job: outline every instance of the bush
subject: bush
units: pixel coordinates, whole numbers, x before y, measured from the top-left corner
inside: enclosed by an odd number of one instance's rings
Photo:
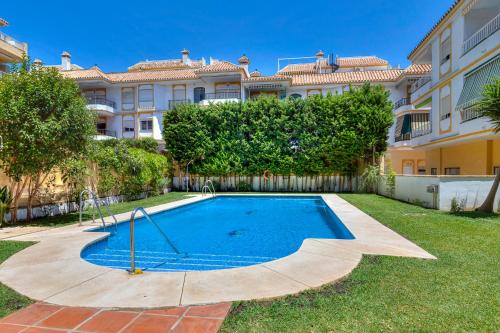
[[[183,169],[188,162],[194,161],[190,169],[194,174],[217,176],[224,176],[233,174],[246,175],[257,175],[265,172],[284,175],[290,174],[303,175],[333,174],[338,173],[352,176],[357,170],[358,161],[364,159],[373,159],[385,151],[388,131],[393,122],[392,105],[388,98],[389,94],[382,86],[366,85],[360,88],[354,88],[342,95],[315,96],[307,99],[289,99],[281,100],[271,97],[264,97],[239,103],[212,104],[208,106],[192,105],[182,105],[165,114],[163,135],[166,142],[166,148],[173,158]]]

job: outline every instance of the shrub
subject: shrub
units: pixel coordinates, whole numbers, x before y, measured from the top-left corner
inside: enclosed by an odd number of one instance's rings
[[[377,193],[378,191],[378,185],[380,181],[380,167],[377,165],[368,165],[364,170],[361,176],[360,189],[365,192],[372,193]]]

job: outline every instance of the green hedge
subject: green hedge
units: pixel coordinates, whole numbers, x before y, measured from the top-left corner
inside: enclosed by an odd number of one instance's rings
[[[392,104],[389,99],[389,93],[381,86],[371,86],[367,84],[340,95],[314,96],[307,99],[289,99],[281,100],[271,97],[265,97],[240,103],[230,103],[212,104],[208,106],[192,105],[182,105],[164,115],[164,136],[166,147],[173,159],[183,167],[190,161],[194,160],[190,170],[201,175],[221,176],[230,174],[255,175],[263,173],[309,175],[342,173],[340,174],[353,174],[357,171],[359,159],[370,159],[383,153],[387,146],[388,130],[393,123]]]

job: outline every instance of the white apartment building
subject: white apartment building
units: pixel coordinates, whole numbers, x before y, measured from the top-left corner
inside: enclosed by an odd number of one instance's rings
[[[21,62],[23,55],[28,53],[28,46],[26,43],[17,41],[17,40],[0,30],[0,75],[8,71],[8,65],[12,63]],[[0,29],[8,26],[8,22],[0,17]]]
[[[492,175],[500,165],[500,139],[493,131],[489,120],[480,116],[472,107],[480,99],[484,85],[490,82],[496,77],[500,77],[500,0],[457,0],[407,57],[413,64],[432,66],[432,72],[411,84],[408,95],[409,99],[397,104],[395,109],[396,123],[391,133],[390,140],[391,147],[386,157],[398,173],[408,174],[447,175]],[[428,120],[421,115],[429,114]]]

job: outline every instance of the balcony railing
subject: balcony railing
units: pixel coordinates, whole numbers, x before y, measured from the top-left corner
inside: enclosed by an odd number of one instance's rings
[[[404,97],[397,101],[394,106],[394,110],[396,110],[402,106],[406,105],[410,105],[411,103],[411,99],[408,97]]]
[[[101,96],[86,96],[87,105],[88,104],[105,105],[110,107],[115,108],[115,102],[107,99]]]
[[[464,41],[463,46],[462,54],[466,54],[468,52],[484,40],[496,32],[500,27],[500,13],[487,23],[479,30],[466,40]]]
[[[424,86],[431,81],[431,76],[424,76],[415,81],[411,87],[410,91],[412,94],[419,89]]]
[[[411,140],[411,139],[429,134],[432,130],[429,113],[414,113],[410,114],[410,124],[411,128],[409,132],[395,136],[395,142],[406,141]]]
[[[1,32],[0,33],[0,40],[2,40],[16,48],[22,51],[27,52],[27,44],[22,42],[20,42],[9,36]]]
[[[240,99],[241,97],[241,92],[239,91],[222,91],[224,92],[206,93],[205,94],[204,99]]]
[[[181,99],[179,100],[169,100],[169,109],[172,109],[180,105],[189,104],[191,103],[191,100],[187,99]]]
[[[474,108],[469,108],[460,111],[461,117],[461,123],[462,123],[478,118],[482,116],[481,112],[478,111]]]
[[[97,129],[97,134],[99,135],[113,137],[117,138],[116,131],[113,131],[104,129]]]

